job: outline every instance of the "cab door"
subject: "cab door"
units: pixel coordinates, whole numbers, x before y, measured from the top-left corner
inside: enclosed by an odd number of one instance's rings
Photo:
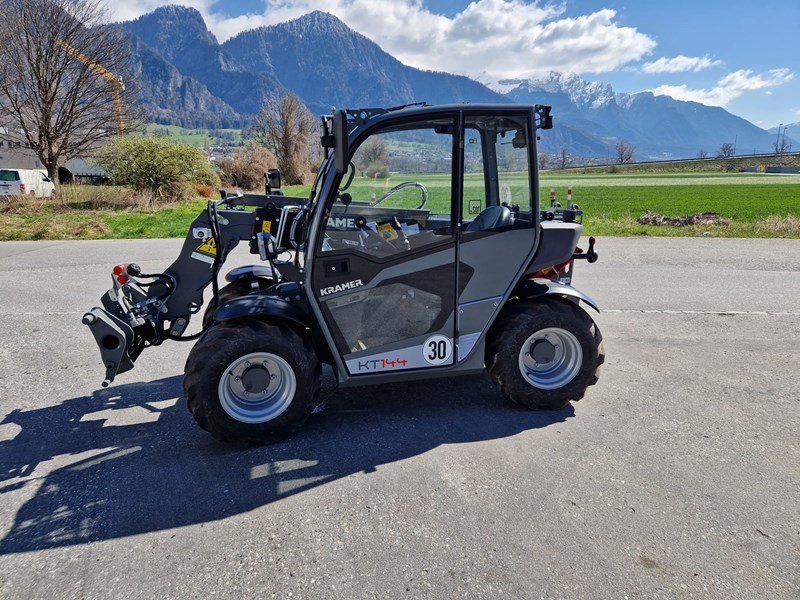
[[[349,377],[451,366],[455,362],[456,250],[456,233],[453,222],[455,213],[458,117],[454,114],[378,125],[351,154],[351,172],[343,176],[339,194],[326,207],[313,265],[312,284],[326,323]]]
[[[532,110],[470,111],[463,116],[463,201],[458,215],[460,222],[459,253],[460,271],[472,275],[458,291],[458,362],[465,361],[503,304],[503,299],[516,283],[532,257],[538,241],[539,225],[537,172],[534,167],[536,158],[536,139]]]

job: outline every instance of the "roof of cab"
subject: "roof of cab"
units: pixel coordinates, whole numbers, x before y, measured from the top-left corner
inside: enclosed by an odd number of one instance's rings
[[[458,112],[511,113],[521,113],[532,112],[536,110],[534,105],[507,103],[465,103],[455,103],[435,105],[428,105],[412,104],[389,109],[374,107],[369,107],[349,109],[345,109],[349,114],[354,115],[362,114],[368,116],[363,122],[350,129],[353,134],[356,129],[361,130],[367,125],[371,126],[377,123],[412,116],[419,116]]]

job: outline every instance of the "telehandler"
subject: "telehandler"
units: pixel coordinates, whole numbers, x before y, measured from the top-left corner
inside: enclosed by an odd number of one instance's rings
[[[597,379],[604,356],[601,332],[580,303],[597,310],[595,302],[571,285],[574,260],[596,261],[593,237],[586,252],[578,248],[583,212],[571,203],[540,208],[537,151],[538,132],[553,127],[550,106],[469,104],[432,106],[418,104],[386,109],[340,109],[322,117],[321,143],[325,156],[307,199],[285,196],[277,169],[267,173],[265,194],[221,194],[193,221],[177,260],[162,273],[144,273],[136,263],[118,264],[112,271],[112,287],[83,318],[97,342],[105,368],[104,387],[132,367],[143,350],[170,340],[197,340],[185,365],[184,387],[188,408],[199,425],[221,441],[253,443],[275,442],[296,430],[319,406],[321,363],[331,364],[340,386],[361,386],[480,373],[486,369],[504,397],[532,409],[558,409],[580,398]],[[225,287],[218,285],[221,266],[241,241],[262,261],[227,272]],[[212,286],[199,333],[186,334],[190,319],[204,309],[203,291]]]

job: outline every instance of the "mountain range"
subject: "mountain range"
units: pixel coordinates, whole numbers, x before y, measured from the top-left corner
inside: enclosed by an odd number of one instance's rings
[[[221,44],[208,29],[200,13],[191,7],[164,6],[134,20],[116,24],[129,39],[135,64],[138,98],[155,122],[192,127],[243,127],[266,100],[290,91],[298,95],[313,113],[327,113],[333,107],[392,106],[421,101],[436,104],[459,102],[552,104],[556,126],[542,136],[543,148],[552,152],[565,146],[570,154],[589,158],[610,156],[618,139],[637,146],[636,159],[694,156],[702,149],[712,155],[722,142],[735,142],[740,152],[769,151],[774,135],[722,109],[643,92],[633,94],[615,93],[607,83],[583,81],[578,75],[553,73],[539,78],[480,82],[463,76],[417,69],[401,63],[371,40],[353,30],[335,16],[317,10],[292,21],[245,31]]]

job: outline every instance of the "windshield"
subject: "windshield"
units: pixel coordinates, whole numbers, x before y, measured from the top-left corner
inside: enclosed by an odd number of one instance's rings
[[[19,175],[17,171],[5,170],[0,170],[0,181],[19,181]]]

